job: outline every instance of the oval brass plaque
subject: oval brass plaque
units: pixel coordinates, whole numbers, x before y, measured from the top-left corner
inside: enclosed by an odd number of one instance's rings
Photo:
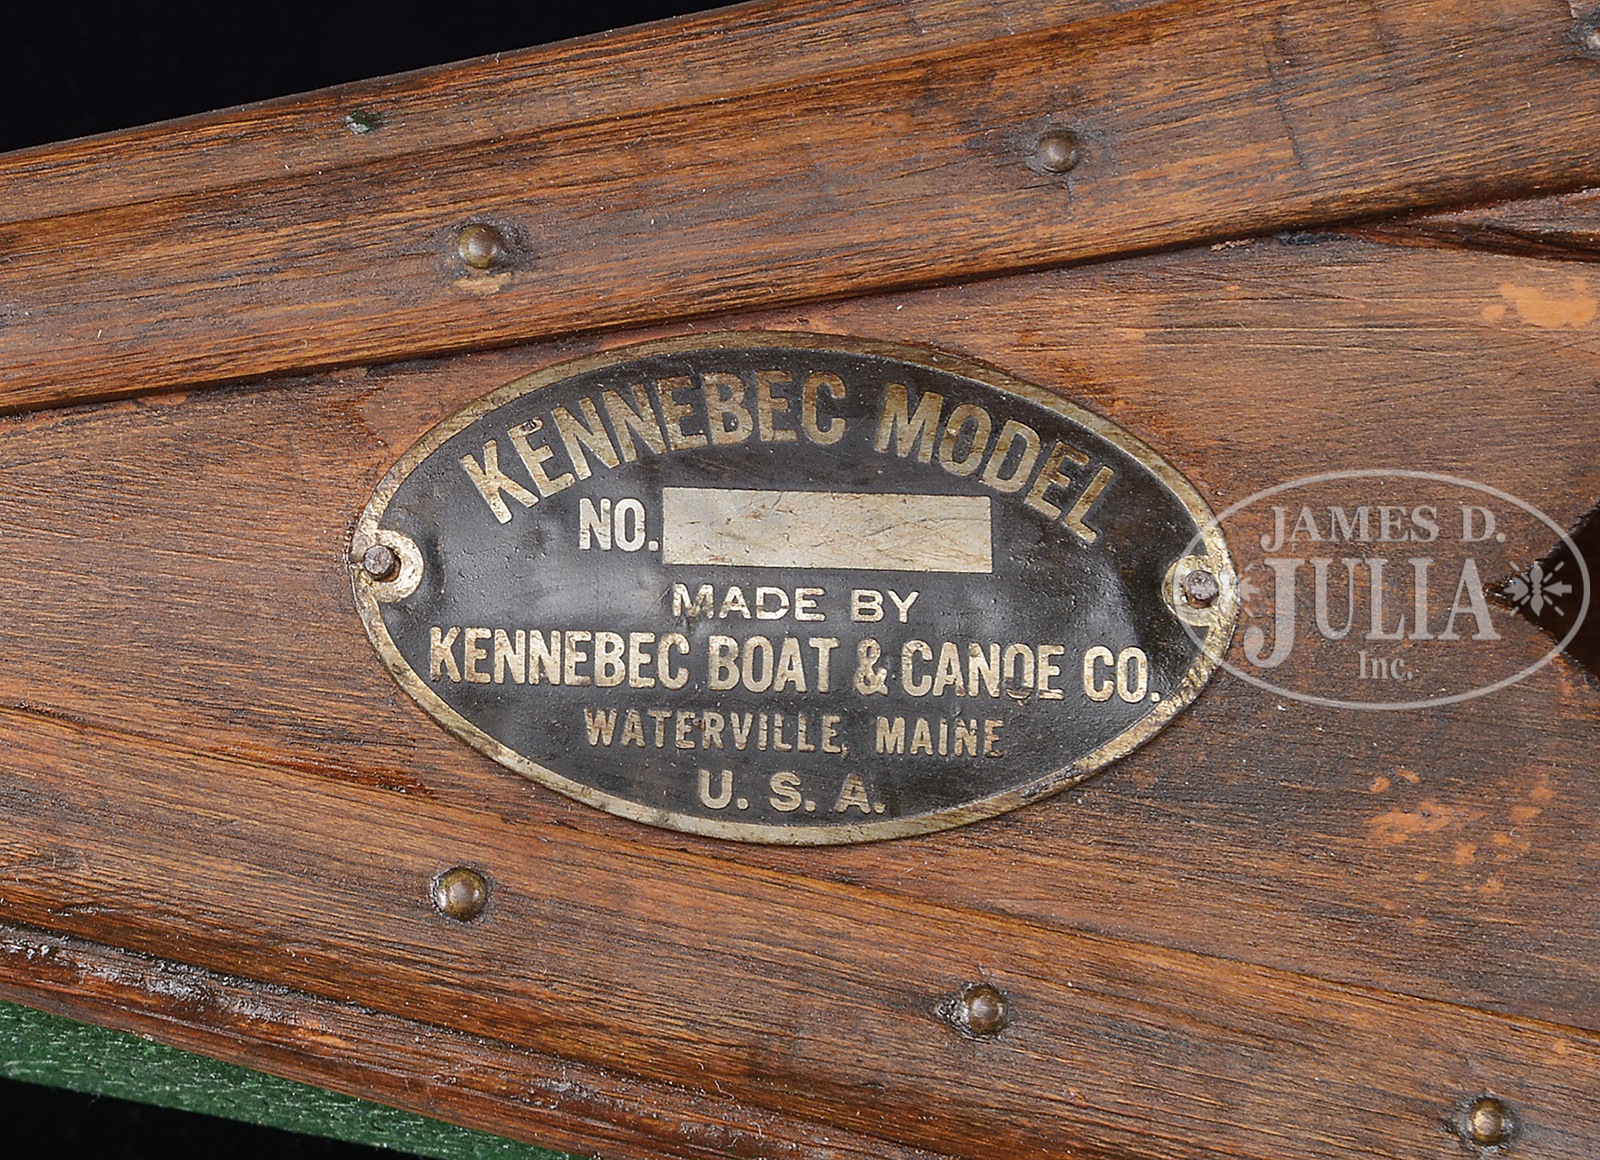
[[[1204,501],[1168,463],[1118,427],[1037,387],[934,351],[820,336],[732,332],[635,346],[551,368],[510,383],[437,426],[388,473],[357,524],[351,547],[354,594],[369,635],[400,685],[452,733],[518,773],[609,812],[660,826],[736,840],[803,845],[863,841],[937,830],[994,815],[1075,784],[1150,738],[1201,690],[1231,634],[1237,605],[1232,564]]]

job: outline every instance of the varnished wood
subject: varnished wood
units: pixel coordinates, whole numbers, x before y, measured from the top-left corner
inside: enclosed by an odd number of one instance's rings
[[[575,41],[368,81],[127,131],[0,155],[0,223],[34,220],[141,202],[180,189],[191,194],[301,179],[421,153],[503,146],[564,124],[596,121],[728,98],[849,68],[962,47],[1153,4],[1161,0],[1039,0],[995,6],[946,0],[783,0],[745,4]],[[357,134],[345,120],[355,112],[366,113],[376,127]]]
[[[855,1134],[836,1125],[781,1116],[678,1084],[651,1084],[631,1076],[540,1055],[521,1045],[457,1033],[424,1018],[402,1018],[211,972],[37,930],[0,927],[0,992],[34,1005],[154,1038],[197,1052],[418,1110],[427,1115],[502,1134],[533,1136],[544,1145],[612,1155],[679,1156],[703,1160],[821,1154],[869,1160],[941,1160],[934,1154],[898,1146],[878,1136]]]
[[[588,117],[558,99],[553,116],[458,145],[424,135],[417,150],[212,189],[153,180],[122,192],[113,204],[0,226],[0,406],[14,409],[443,352],[957,280],[1346,219],[1580,188],[1600,181],[1585,100],[1600,68],[1576,39],[1571,9],[1555,0],[1308,5],[1276,0],[1181,0],[994,39],[779,79],[712,96],[704,92]],[[456,232],[473,219],[499,224],[512,257],[505,269],[474,273],[451,255]],[[1028,158],[1039,133],[1062,122],[1081,135],[1085,160],[1068,175],[1035,172]],[[323,97],[311,109],[313,139],[331,132]],[[28,181],[26,156],[11,166],[12,190]],[[654,69],[631,86],[653,92]],[[828,27],[846,37],[851,16]],[[593,68],[593,48],[572,49]]]
[[[1049,3],[1004,10],[944,0],[842,7],[795,0],[0,159],[0,493],[0,995],[519,1138],[608,1156],[1017,1157],[1445,1160],[1463,1155],[1459,1111],[1485,1092],[1507,1100],[1521,1125],[1511,1155],[1582,1160],[1600,1137],[1600,949],[1596,683],[1563,657],[1491,696],[1416,713],[1359,713],[1307,705],[1222,675],[1152,743],[1073,792],[961,830],[854,848],[760,849],[651,829],[583,807],[518,778],[452,740],[396,688],[362,634],[347,582],[350,527],[384,471],[437,420],[516,376],[613,344],[712,327],[800,330],[937,346],[1056,390],[1154,446],[1218,508],[1285,479],[1354,467],[1410,467],[1465,476],[1528,499],[1570,528],[1600,499],[1600,311],[1590,59],[1566,4]],[[1014,1022],[997,1039],[966,1039],[939,1016],[941,1003],[979,979],[1007,993]],[[462,864],[491,882],[484,917],[462,924],[432,909],[429,880]],[[457,227],[496,222],[516,261],[476,274],[449,257]],[[1082,132],[1085,161],[1065,178],[1028,167],[1031,141],[1051,123]],[[1532,662],[1551,646],[1533,624],[1504,619],[1505,651]],[[359,106],[381,123],[358,136],[341,119]]]
[[[705,1074],[751,1113],[824,1118],[847,1129],[955,1156],[1065,1154],[1111,1157],[1369,1155],[1417,1158],[1454,1156],[1460,1143],[1439,1129],[1455,1095],[1493,1088],[1517,1103],[1542,1156],[1586,1158],[1600,1120],[1586,1097],[1600,1071],[1600,1037],[1577,1030],[1354,988],[1121,939],[1091,936],[849,883],[726,865],[665,840],[622,843],[497,822],[480,811],[414,801],[400,814],[362,792],[307,791],[293,775],[239,760],[196,763],[177,750],[50,723],[21,729],[13,718],[4,730],[14,768],[52,808],[12,808],[13,817],[52,844],[34,855],[32,882],[7,885],[8,910],[24,916],[38,895],[77,899],[46,914],[52,928],[96,930],[133,950],[175,952],[203,964],[222,956],[236,971],[391,1016],[413,1016],[593,1067],[617,1067],[660,1084]],[[433,914],[418,886],[446,859],[490,866],[498,892],[493,919],[466,928]],[[1016,1022],[1002,1042],[967,1044],[933,1015],[939,1001],[972,977],[985,977],[1009,992]],[[96,840],[110,800],[124,829],[163,832],[162,848],[130,858]],[[247,930],[229,916],[244,906],[254,911]]]
[[[1352,232],[1377,241],[1451,248],[1463,247],[1517,255],[1592,262],[1600,257],[1600,190],[1587,190],[1565,196],[1527,200],[1372,223]]]
[[[1589,1156],[1596,1127],[1586,1095],[1600,1077],[1600,935],[1592,911],[1594,690],[1561,662],[1497,696],[1420,715],[1329,713],[1223,679],[1154,743],[1076,793],[962,831],[848,850],[760,850],[654,831],[571,805],[456,746],[395,689],[360,635],[343,564],[348,524],[392,458],[442,415],[503,381],[594,344],[588,341],[11,418],[0,427],[0,522],[7,534],[4,699],[5,917],[370,1011],[351,1034],[381,1044],[403,1018],[534,1050],[528,1073],[546,1083],[563,1062],[638,1078],[645,1096],[677,1083],[720,1093],[734,1122],[822,1123],[950,1156],[1458,1156],[1460,1143],[1444,1126],[1457,1101],[1490,1089],[1515,1102],[1540,1156]],[[1519,312],[1506,285],[1577,302],[1600,281],[1572,264],[1344,241],[1293,239],[1179,253],[1088,269],[724,320],[719,325],[812,329],[940,344],[1059,388],[1158,446],[1217,503],[1291,476],[1352,463],[1426,463],[1530,496],[1571,524],[1600,492],[1592,447],[1600,338],[1560,310]],[[967,1043],[933,1016],[939,1001],[977,977],[1000,983],[1016,1003],[1016,1027],[993,1044]],[[465,927],[430,911],[426,880],[458,862],[482,867],[495,885],[490,917]],[[301,1042],[291,1073],[421,1107],[430,1100]],[[546,1121],[490,1096],[462,1103],[474,1123],[540,1140],[582,1137],[578,1112]],[[616,1154],[697,1154],[680,1139],[607,1135]],[[1529,624],[1508,645],[1538,656],[1548,641]],[[82,1013],[106,1008],[55,989],[52,1001]]]

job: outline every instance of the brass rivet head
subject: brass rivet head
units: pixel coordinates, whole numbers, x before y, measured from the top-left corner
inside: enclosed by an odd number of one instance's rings
[[[474,223],[464,228],[458,235],[456,247],[457,255],[464,264],[475,270],[487,270],[504,261],[506,254],[506,247],[501,233],[490,224]]]
[[[390,546],[380,543],[369,546],[361,557],[360,565],[364,573],[373,581],[385,581],[393,579],[399,572],[401,562],[398,553]]]
[[[1082,146],[1079,137],[1070,130],[1063,128],[1053,128],[1046,131],[1036,143],[1032,156],[1033,166],[1044,173],[1064,174],[1075,168],[1082,159]]]
[[[1193,569],[1185,575],[1182,583],[1185,600],[1192,606],[1203,608],[1209,607],[1220,594],[1220,585],[1214,573],[1203,569]]]
[[[432,882],[432,900],[437,909],[444,915],[465,922],[477,918],[484,910],[488,900],[489,888],[487,880],[477,871],[464,867],[456,867],[440,873]]]
[[[988,983],[976,983],[963,988],[961,992],[938,1006],[937,1014],[963,1035],[974,1038],[989,1038],[997,1035],[1011,1023],[1008,1001],[1002,991]]]
[[[1482,1147],[1495,1147],[1509,1143],[1516,1132],[1516,1120],[1508,1106],[1498,1098],[1486,1095],[1476,1099],[1466,1108],[1462,1121],[1463,1133],[1470,1142]]]

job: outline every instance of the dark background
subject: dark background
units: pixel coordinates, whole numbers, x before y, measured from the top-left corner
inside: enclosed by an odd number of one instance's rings
[[[376,0],[275,0],[271,3],[210,2],[44,3],[0,3],[0,151],[51,142],[553,41],[719,6],[707,0],[566,0],[560,3]]]
[[[0,5],[0,151],[7,151],[554,41],[718,6],[708,0],[589,0],[554,3],[480,2],[422,3],[415,0],[242,3],[20,3]],[[7,1153],[70,1160],[301,1157],[348,1160],[397,1154],[161,1109],[0,1080],[0,1138]]]

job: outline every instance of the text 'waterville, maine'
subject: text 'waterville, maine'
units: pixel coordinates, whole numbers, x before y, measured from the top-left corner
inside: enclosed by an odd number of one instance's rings
[[[1194,695],[1210,666],[1201,636],[1231,629],[1231,597],[1184,606],[1177,575],[1231,576],[1220,538],[1194,549],[1210,513],[1180,478],[1124,432],[1037,389],[929,354],[784,335],[722,343],[701,339],[627,350],[514,383],[425,437],[381,486],[354,538],[397,553],[396,575],[355,579],[369,629],[407,691],[474,745],[522,773],[625,816],[731,838],[812,842],[858,840],[933,829],[997,812],[1083,777],[1157,729]]]

